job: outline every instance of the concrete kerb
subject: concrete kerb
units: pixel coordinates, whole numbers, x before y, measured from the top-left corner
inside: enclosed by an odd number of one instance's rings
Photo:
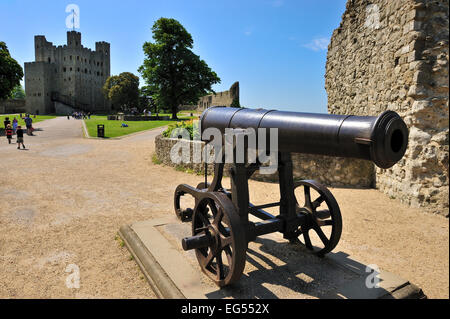
[[[177,287],[147,248],[145,246],[130,226],[126,225],[120,228],[119,235],[122,239],[146,278],[158,298],[167,299],[185,299],[185,297]]]
[[[158,129],[165,129],[168,127],[166,126],[157,127],[150,129],[141,131],[133,133],[118,137],[108,138],[91,137],[89,134],[84,120],[82,120],[83,133],[84,137],[85,138],[89,139],[106,140],[119,140],[135,136],[141,134]]]
[[[422,299],[426,298],[422,290],[408,281],[392,273],[382,270],[376,275],[379,280],[377,289],[371,289],[367,285],[368,274],[366,264],[343,252],[333,253],[321,264],[329,271],[336,271],[343,280],[338,279],[327,293],[323,292],[324,287],[329,287],[327,281],[317,282],[315,287],[322,286],[315,293],[313,288],[307,293],[296,290],[296,285],[292,286],[281,281],[273,283],[273,286],[290,288],[283,293],[277,289],[266,292],[268,288],[260,283],[271,283],[270,278],[264,276],[264,269],[250,276],[244,276],[242,280],[247,282],[230,289],[222,289],[210,284],[205,284],[197,267],[191,265],[189,261],[190,257],[173,246],[173,238],[177,241],[185,235],[178,222],[168,218],[161,218],[134,223],[120,228],[119,234],[158,297],[168,299],[221,299],[232,296],[234,298],[249,298],[254,295],[263,298],[270,298],[274,295],[278,298],[296,298],[301,294],[314,296],[326,299]],[[307,268],[311,260],[305,259],[305,264],[301,269],[301,273],[307,274],[313,278],[320,278]],[[265,238],[266,249],[270,250],[270,238]],[[264,251],[260,250],[259,254],[264,257]],[[181,225],[186,230],[191,227]],[[279,274],[284,275],[281,267]],[[346,271],[338,271],[339,267]],[[250,250],[255,251],[256,246]]]

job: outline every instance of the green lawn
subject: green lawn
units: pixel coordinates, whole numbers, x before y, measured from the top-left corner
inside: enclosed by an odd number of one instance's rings
[[[92,137],[97,137],[97,125],[101,124],[105,125],[105,138],[111,138],[118,137],[142,131],[165,126],[170,124],[174,122],[173,120],[165,121],[108,121],[106,116],[91,116],[91,119],[84,120],[89,134]],[[128,124],[128,128],[123,128],[121,127],[122,123]],[[178,120],[189,120],[189,117],[183,117]]]
[[[6,117],[10,117],[9,118],[12,124],[13,119],[16,118],[18,121],[18,125],[25,126],[25,121],[20,118],[19,114],[15,114],[11,115],[0,115],[0,127],[4,128],[3,127],[3,123]],[[40,122],[46,120],[56,118],[56,116],[41,115],[37,115],[35,119],[32,115],[33,123],[35,123]]]

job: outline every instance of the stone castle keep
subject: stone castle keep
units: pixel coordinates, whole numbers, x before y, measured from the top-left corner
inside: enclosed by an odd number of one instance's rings
[[[376,169],[376,187],[387,194],[415,207],[424,207],[433,212],[448,215],[449,171],[449,76],[449,9],[448,0],[431,1],[425,0],[349,0],[340,26],[334,32],[328,50],[326,70],[326,85],[329,112],[337,114],[377,115],[386,110],[396,111],[403,117],[409,128],[409,145],[405,157],[390,170]]]
[[[109,102],[103,97],[102,88],[106,80],[110,75],[110,44],[106,42],[96,42],[96,51],[82,47],[81,33],[71,30],[67,35],[67,45],[56,47],[43,36],[35,36],[35,62],[25,63],[25,78],[26,106],[27,112],[34,114],[65,113],[75,109],[86,111],[106,111],[110,110]]]

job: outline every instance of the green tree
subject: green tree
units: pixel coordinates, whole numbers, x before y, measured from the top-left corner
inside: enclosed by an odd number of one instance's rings
[[[139,99],[140,103],[140,111],[143,111],[145,108],[147,111],[151,111],[155,113],[155,114],[158,113],[158,109],[153,97],[154,96],[154,92],[148,86],[144,86],[140,88],[140,95]]]
[[[107,79],[103,88],[103,92],[106,98],[109,99],[116,109],[118,108],[123,111],[139,106],[139,78],[133,74],[128,72],[124,72],[117,76],[112,76]]]
[[[25,92],[22,86],[19,84],[12,90],[11,94],[11,98],[16,99],[25,99]]]
[[[9,98],[14,88],[19,85],[23,77],[23,70],[21,66],[12,58],[8,49],[4,42],[0,42],[0,100]]]
[[[161,109],[170,109],[173,119],[177,119],[178,107],[185,104],[196,104],[200,97],[213,92],[212,87],[213,84],[220,83],[220,79],[215,72],[210,69],[205,61],[191,51],[193,47],[193,41],[192,37],[180,23],[176,19],[161,18],[155,22],[152,28],[154,43],[148,42],[144,43],[143,48],[146,57],[143,64],[139,69],[148,86],[154,93],[153,97],[155,101]]]

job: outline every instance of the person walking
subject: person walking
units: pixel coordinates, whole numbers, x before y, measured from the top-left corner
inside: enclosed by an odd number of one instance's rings
[[[13,134],[16,134],[16,132],[18,125],[18,121],[16,117],[14,117],[13,121],[13,125],[12,130],[13,128]]]
[[[6,117],[4,121],[4,125],[5,131],[7,127],[10,123],[11,124],[9,117]]]
[[[6,128],[6,132],[5,130],[7,141],[8,139],[9,144],[11,144],[12,137],[13,133],[13,131],[10,124],[8,124]]]
[[[27,134],[31,136],[33,135],[32,130],[32,123],[33,121],[31,117],[27,116],[25,119],[25,122],[27,130]]]
[[[20,149],[20,145],[24,146],[23,147],[23,149],[25,149],[23,133],[24,133],[21,127],[22,126],[18,126],[17,133],[17,142],[18,146],[17,149]]]

